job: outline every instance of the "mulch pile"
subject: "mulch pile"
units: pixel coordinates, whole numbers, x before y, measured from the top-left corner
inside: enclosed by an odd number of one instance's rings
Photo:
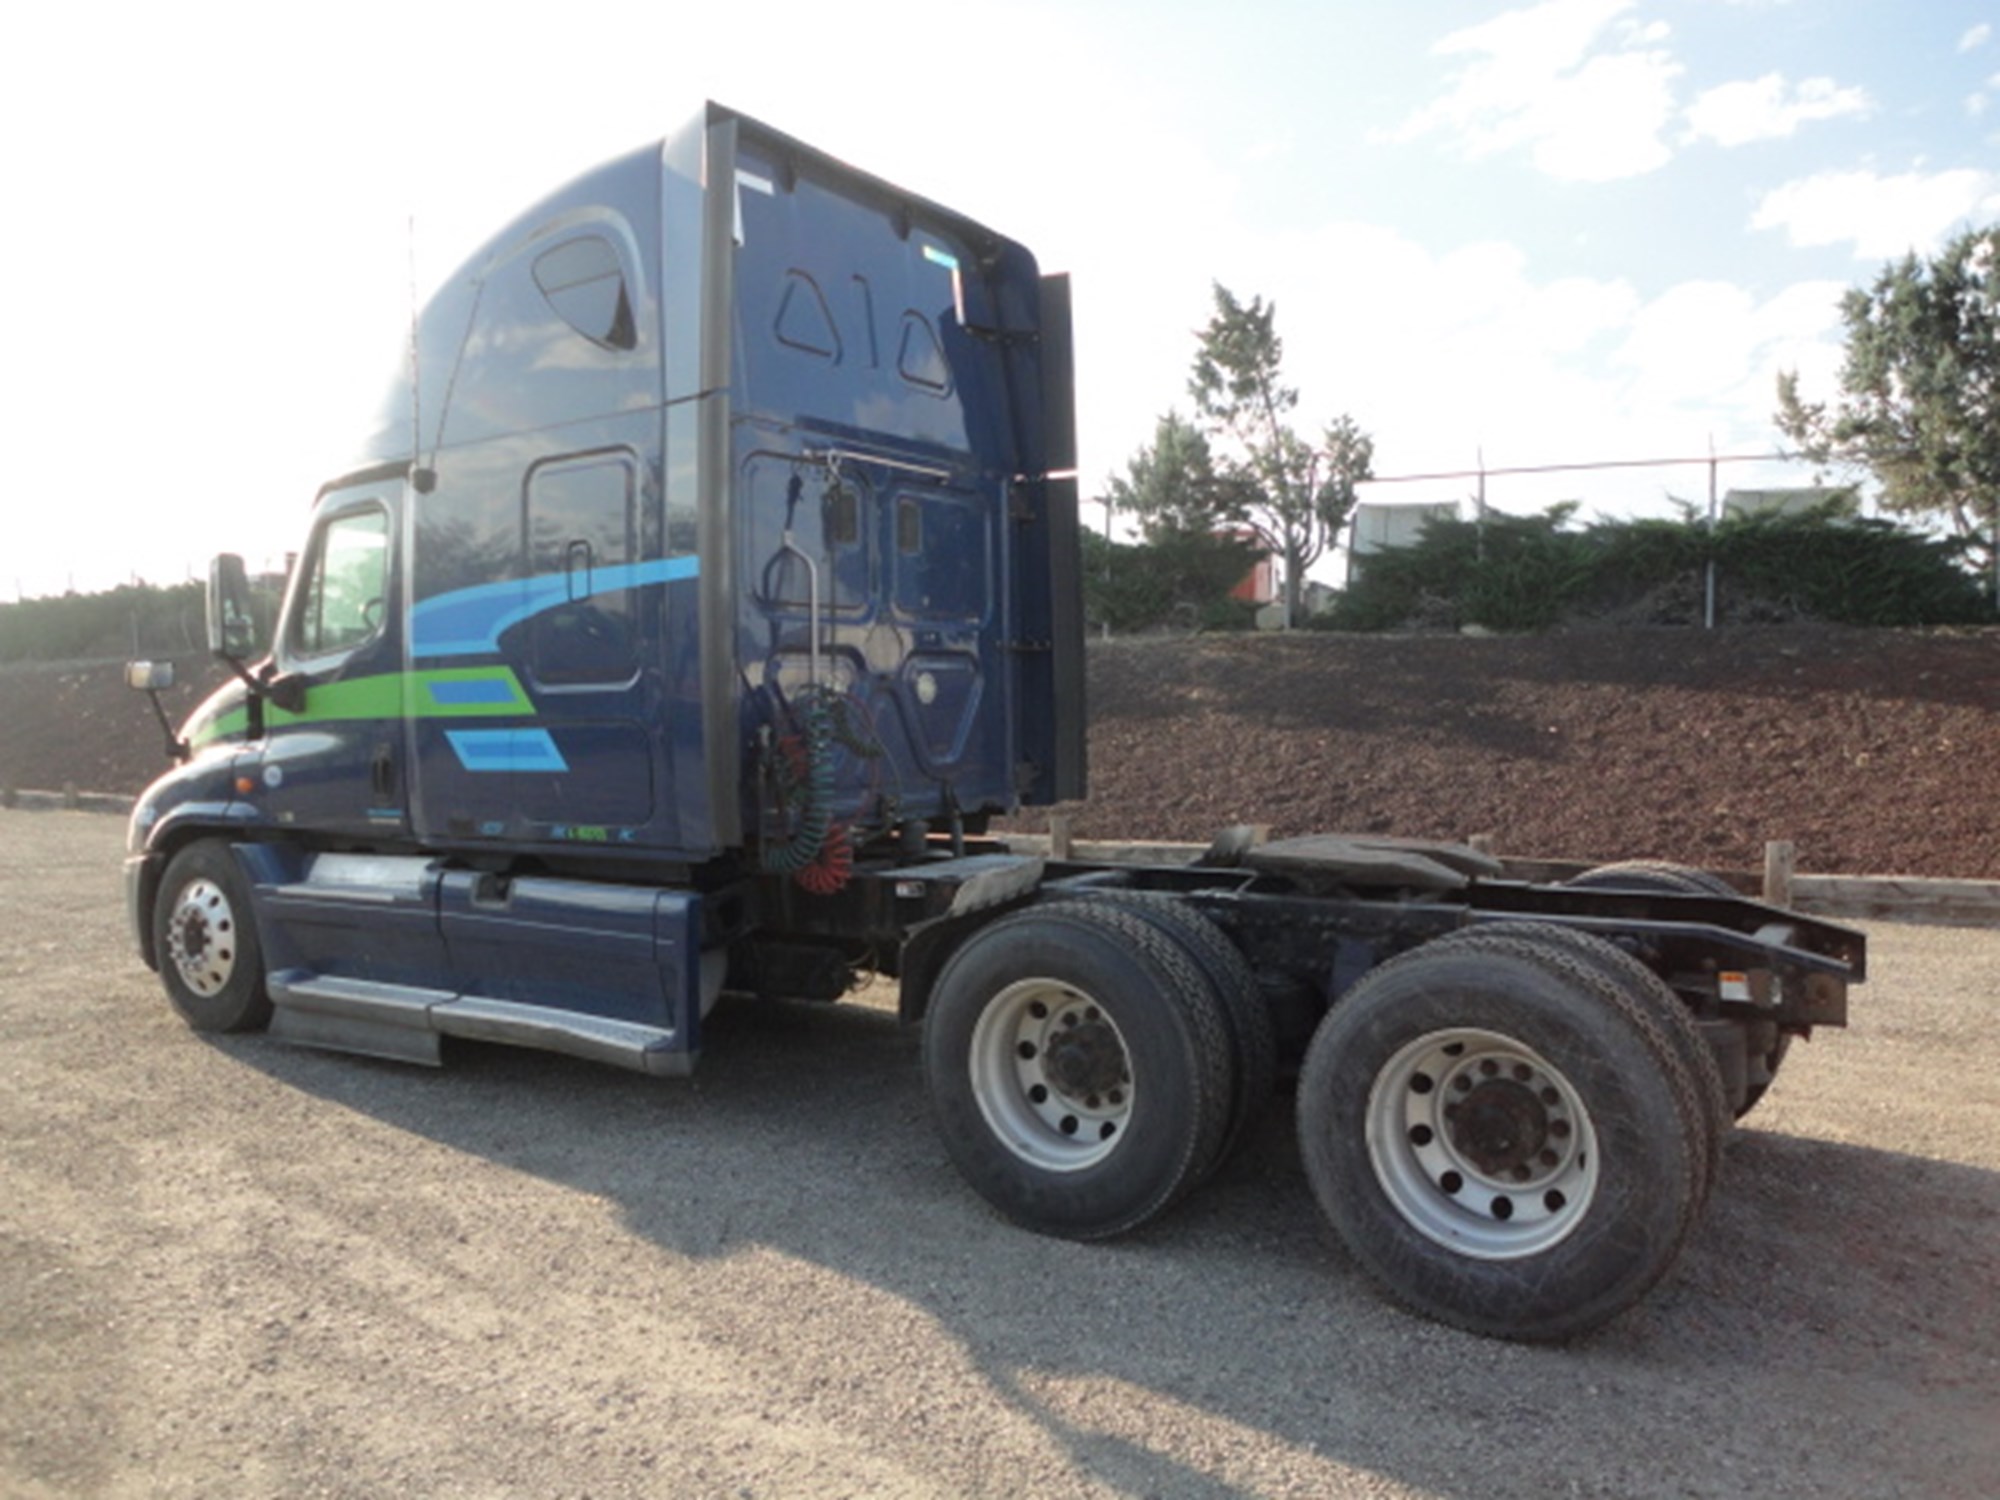
[[[1310,635],[1101,642],[1091,648],[1090,801],[1074,809],[1078,837],[1206,840],[1230,822],[1269,823],[1275,836],[1340,830],[1450,839],[1489,833],[1504,854],[1594,861],[1645,856],[1728,869],[1761,869],[1766,840],[1792,839],[1803,871],[2000,878],[2000,631],[1873,631],[1797,625],[1724,630],[1636,629],[1497,638]]]

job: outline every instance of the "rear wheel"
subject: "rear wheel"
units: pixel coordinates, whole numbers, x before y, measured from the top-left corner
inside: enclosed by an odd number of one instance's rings
[[[1667,862],[1636,860],[1598,867],[1567,882],[1571,887],[1739,897],[1744,894],[1711,872]],[[1760,1101],[1771,1085],[1788,1048],[1790,1037],[1782,1034],[1762,1058],[1764,1077],[1750,1083],[1740,1107],[1729,1101],[1718,1070],[1715,1089],[1723,1096],[1721,1107],[1725,1120],[1740,1120]]]
[[[1642,1296],[1671,1266],[1698,1211],[1707,1181],[1708,1114],[1681,1058],[1647,1008],[1601,970],[1547,944],[1431,944],[1371,971],[1334,1005],[1309,1048],[1299,1086],[1300,1144],[1316,1198],[1349,1251],[1395,1296],[1427,1315],[1481,1333],[1525,1340],[1561,1340],[1599,1326]]]
[[[1166,893],[1110,889],[1078,892],[1076,899],[1132,913],[1170,936],[1195,962],[1220,1001],[1234,1062],[1233,1107],[1214,1166],[1227,1159],[1261,1120],[1276,1090],[1278,1048],[1272,1015],[1248,960],[1212,921],[1189,905]]]
[[[271,1017],[260,946],[249,906],[247,886],[227,845],[214,839],[189,844],[170,860],[153,911],[154,946],[164,987],[174,1008],[192,1028],[202,1031],[235,1032],[262,1029]]]
[[[1430,945],[1434,952],[1445,946],[1490,950],[1525,944],[1529,953],[1559,951],[1591,967],[1622,989],[1640,1012],[1652,1019],[1681,1064],[1703,1106],[1700,1139],[1704,1170],[1700,1201],[1704,1204],[1721,1172],[1724,1144],[1735,1115],[1719,1063],[1688,1009],[1668,984],[1636,957],[1603,938],[1587,932],[1548,923],[1525,923],[1479,928],[1442,938]]]
[[[1710,871],[1663,861],[1631,860],[1600,866],[1564,882],[1571,887],[1679,894],[1695,894],[1737,897],[1743,893]]]
[[[1749,1083],[1741,1106],[1733,1112],[1738,1121],[1746,1116],[1765,1096],[1773,1084],[1793,1041],[1792,1033],[1779,1032],[1771,1046],[1760,1055],[1763,1076]]]
[[[1228,1126],[1233,1099],[1228,1030],[1219,998],[1197,964],[1173,935],[1136,915],[1097,902],[1042,905],[999,920],[970,937],[939,974],[924,1027],[926,1068],[933,1107],[947,1149],[970,1184],[1006,1217],[1032,1230],[1079,1239],[1107,1237],[1135,1228],[1170,1206],[1214,1164]]]

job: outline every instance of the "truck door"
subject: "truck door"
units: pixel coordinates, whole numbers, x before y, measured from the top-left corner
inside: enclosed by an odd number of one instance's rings
[[[342,487],[324,494],[285,603],[273,649],[276,678],[274,698],[265,705],[266,743],[257,798],[276,822],[313,831],[378,838],[398,836],[407,829],[402,657],[396,540],[403,499],[401,479]]]
[[[637,457],[624,449],[550,457],[530,466],[525,484],[522,538],[526,575],[543,581],[543,606],[523,620],[515,644],[549,749],[547,764],[517,765],[509,787],[516,809],[545,838],[635,841],[654,814],[653,753],[648,705],[656,681],[646,669],[655,653],[653,622],[659,595],[637,585],[652,574],[644,567],[643,491]]]
[[[621,445],[550,454],[521,466],[520,444],[509,442],[451,456],[418,524],[419,567],[456,584],[419,598],[411,612],[415,822],[424,839],[635,845],[658,840],[655,791],[660,586],[692,568],[657,558],[657,527],[648,528],[646,471],[635,449]]]

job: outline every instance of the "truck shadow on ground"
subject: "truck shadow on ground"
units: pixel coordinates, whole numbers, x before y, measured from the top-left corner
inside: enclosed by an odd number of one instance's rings
[[[1259,1493],[1217,1455],[1282,1446],[1292,1464],[1352,1466],[1428,1492],[1461,1496],[1542,1495],[1574,1482],[1590,1493],[1843,1492],[1864,1472],[1895,1476],[1929,1493],[1970,1493],[2000,1455],[1989,1421],[2000,1353],[1991,1300],[2000,1275],[2000,1174],[1808,1139],[1745,1130],[1731,1146],[1724,1182],[1679,1267],[1642,1305],[1598,1334],[1559,1349],[1500,1344],[1434,1325],[1389,1305],[1330,1241],[1306,1188],[1283,1096],[1241,1153],[1174,1214],[1121,1242],[1085,1246],[1034,1237],[998,1221],[956,1176],[932,1130],[913,1033],[872,1008],[726,1002],[712,1018],[701,1072],[689,1083],[657,1082],[562,1058],[469,1044],[453,1047],[444,1073],[294,1050],[258,1037],[219,1042],[231,1056],[286,1084],[418,1136],[617,1206],[629,1230],[674,1255],[705,1260],[768,1247],[865,1284],[929,1316],[957,1342],[995,1400],[1032,1421],[1096,1480],[1121,1492],[1197,1496]],[[1620,1471],[1577,1474],[1578,1453],[1629,1455]]]

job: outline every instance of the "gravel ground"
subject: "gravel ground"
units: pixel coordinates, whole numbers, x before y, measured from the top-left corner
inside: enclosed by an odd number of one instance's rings
[[[1989,1030],[2000,933],[1881,925],[1852,1029],[1797,1050],[1771,1097],[1735,1141],[1707,1222],[1669,1282],[1611,1328],[1565,1349],[1512,1347],[1429,1325],[1383,1302],[1321,1232],[1281,1109],[1244,1156],[1182,1210],[1130,1240],[1092,1248],[1041,1240],[998,1224],[956,1179],[930,1129],[914,1038],[876,1007],[724,1007],[697,1079],[677,1084],[501,1048],[462,1048],[443,1073],[289,1049],[259,1037],[208,1042],[180,1028],[125,942],[116,819],[0,811],[0,1492],[10,1496],[488,1496],[1991,1495],[2000,1466],[2000,1049]]]

